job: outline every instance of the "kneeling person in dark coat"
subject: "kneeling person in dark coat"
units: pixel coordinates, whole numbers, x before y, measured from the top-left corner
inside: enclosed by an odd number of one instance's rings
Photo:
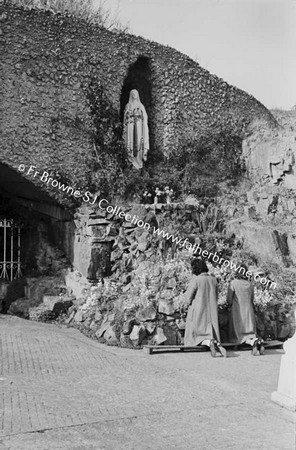
[[[256,330],[256,324],[253,304],[254,298],[254,285],[247,276],[248,270],[245,264],[241,264],[239,272],[236,273],[236,278],[230,282],[228,288],[227,301],[231,308],[229,327],[229,334],[230,342],[241,344],[245,343],[250,345],[252,348],[252,354],[256,355],[258,351],[262,355],[264,352],[264,347],[262,341],[257,337]]]
[[[194,259],[191,263],[193,276],[185,295],[185,301],[189,306],[186,322],[184,344],[186,346],[190,346],[205,345],[210,347],[211,355],[215,357],[217,350],[222,356],[226,356],[226,350],[220,345],[220,336],[218,320],[218,311],[217,307],[218,297],[218,284],[216,278],[208,273],[208,269],[206,263],[200,259]]]

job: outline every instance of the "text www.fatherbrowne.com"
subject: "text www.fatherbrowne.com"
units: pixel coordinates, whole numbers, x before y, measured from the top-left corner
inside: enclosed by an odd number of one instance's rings
[[[219,256],[216,252],[214,253],[204,250],[197,244],[192,245],[187,238],[183,239],[178,236],[174,236],[171,234],[153,226],[152,228],[153,234],[168,240],[182,248],[184,248],[189,251],[194,255],[198,255],[213,261],[213,262],[221,264],[225,268],[229,268],[248,277],[252,277],[253,275],[251,271],[246,271],[244,267],[238,265],[226,259]],[[151,229],[150,224],[145,222],[135,215],[131,216],[130,214],[126,213],[118,206],[113,207],[106,199],[101,199],[98,204],[101,209],[105,209],[108,212],[133,224],[148,231]],[[261,284],[269,287],[276,288],[276,283],[263,277],[258,274],[254,274],[254,280],[259,281]]]
[[[175,243],[180,248],[184,248],[189,251],[194,255],[198,254],[198,255],[220,264],[225,268],[229,268],[248,277],[253,277],[252,273],[248,271],[246,272],[244,267],[238,265],[226,259],[221,257],[215,253],[209,252],[200,248],[198,244],[192,245],[187,238],[183,239],[178,236],[174,236],[158,228],[153,227],[153,234]],[[25,164],[20,164],[18,168],[19,171],[39,180],[49,186],[51,186],[75,198],[80,198],[85,202],[93,206],[97,202],[98,195],[94,195],[87,191],[82,191],[59,181],[50,176],[50,174],[46,171],[41,172],[37,171],[35,166],[30,165],[27,170]],[[135,215],[131,216],[130,214],[126,213],[117,205],[113,207],[107,199],[101,199],[98,204],[100,208],[133,224],[148,231],[151,227],[150,224],[145,222]],[[276,288],[276,283],[263,277],[258,274],[254,274],[254,280],[258,281],[263,285],[274,288]]]

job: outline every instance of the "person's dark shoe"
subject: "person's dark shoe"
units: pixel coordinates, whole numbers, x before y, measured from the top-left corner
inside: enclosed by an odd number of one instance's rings
[[[218,342],[216,345],[216,350],[220,353],[222,357],[227,357],[227,352],[225,348],[221,345],[222,344]]]
[[[210,342],[210,348],[211,356],[214,357],[216,356],[216,348],[214,339],[213,338]]]
[[[259,339],[255,339],[253,343],[251,353],[253,356],[257,355],[258,351],[259,351],[258,340]]]

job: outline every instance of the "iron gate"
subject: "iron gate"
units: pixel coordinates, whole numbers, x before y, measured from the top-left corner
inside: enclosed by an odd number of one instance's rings
[[[0,278],[5,279],[12,280],[18,278],[22,276],[21,263],[21,226],[16,222],[12,219],[0,219]]]

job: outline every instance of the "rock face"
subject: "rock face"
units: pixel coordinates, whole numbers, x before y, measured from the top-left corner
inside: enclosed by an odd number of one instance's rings
[[[255,118],[271,128],[277,123],[267,109],[251,96],[211,74],[188,57],[171,48],[130,35],[116,34],[71,18],[33,10],[24,10],[2,2],[0,8],[2,33],[0,38],[3,43],[1,81],[3,88],[1,95],[2,132],[1,137],[1,161],[16,170],[21,162],[27,168],[22,175],[59,200],[61,204],[67,204],[78,198],[91,201],[87,185],[94,161],[93,136],[100,136],[100,124],[95,117],[100,104],[108,111],[115,125],[120,126],[122,112],[128,98],[130,82],[134,83],[147,110],[151,137],[151,154],[158,158],[162,155],[168,156],[182,146],[198,141],[200,137],[223,130],[242,137],[246,128]],[[27,172],[31,164],[40,172],[35,179]],[[49,176],[61,183],[62,187],[50,181]],[[103,94],[103,103],[97,100],[98,93]],[[100,142],[104,147],[106,132]]]
[[[7,292],[12,291],[17,294],[17,298],[12,298],[12,296],[4,298],[5,304],[5,308],[4,312],[22,317],[28,319],[44,321],[53,320],[66,313],[73,303],[73,297],[69,294],[61,276],[44,276],[37,278],[25,278],[17,281],[23,285],[22,291],[13,289],[13,283],[10,284]],[[21,296],[25,293],[26,297]]]
[[[73,303],[72,298],[68,298],[65,296],[44,296],[43,299],[43,303],[46,308],[51,311],[57,316],[61,314],[66,313],[70,307]]]
[[[258,178],[263,177],[270,178],[272,184],[277,184],[281,182],[287,189],[296,189],[296,131],[293,133],[287,133],[285,134],[277,132],[272,135],[269,133],[266,135],[259,133],[254,134],[243,141],[243,153],[250,176]]]
[[[287,235],[285,232],[278,231],[271,226],[263,225],[241,219],[235,219],[227,223],[227,231],[230,233],[234,233],[237,237],[242,239],[244,243],[244,248],[251,251],[254,254],[260,256],[261,259],[266,261],[279,264],[288,267],[295,264],[295,235],[292,233]]]

